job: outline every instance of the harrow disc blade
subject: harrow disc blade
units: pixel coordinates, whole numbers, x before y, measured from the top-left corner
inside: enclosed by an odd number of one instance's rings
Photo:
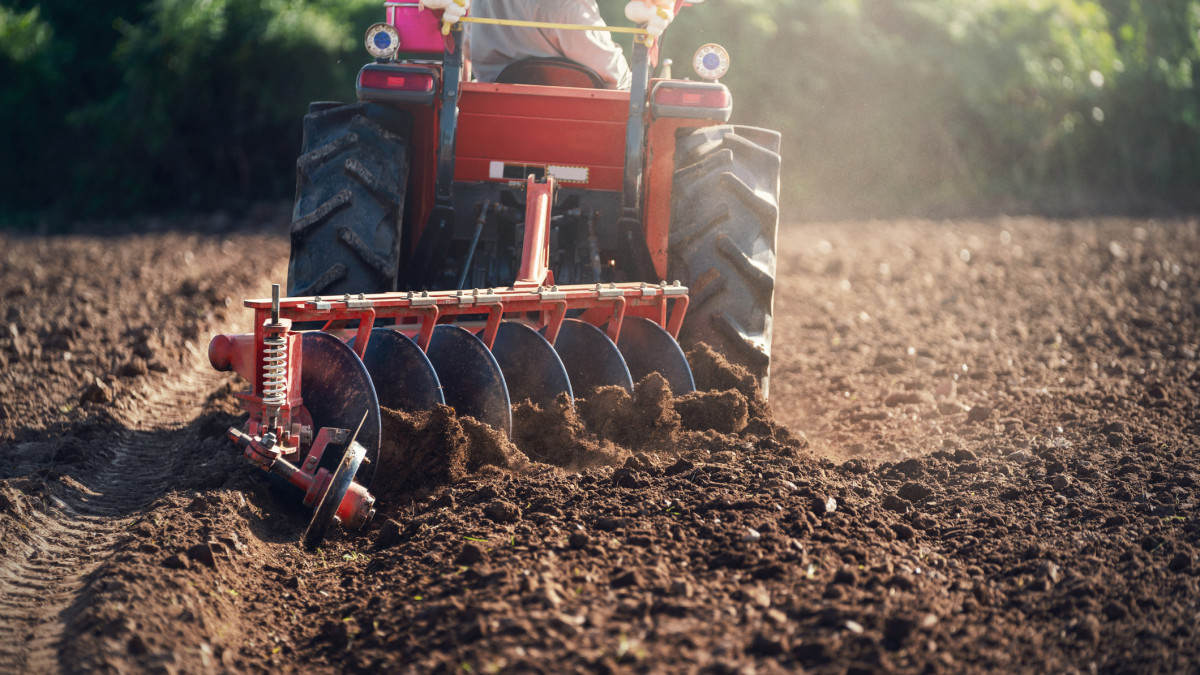
[[[658,372],[665,378],[675,396],[679,396],[695,391],[694,379],[685,355],[677,342],[668,332],[655,322],[642,317],[625,317],[617,345],[625,359],[633,380],[637,382],[650,373]]]
[[[373,382],[381,406],[395,410],[413,412],[434,409],[436,405],[445,402],[437,375],[430,360],[414,341],[401,333],[389,328],[375,328],[371,332],[363,360]],[[348,345],[354,346],[353,338]]]
[[[577,319],[564,319],[554,347],[567,371],[573,391],[577,396],[588,397],[595,388],[613,385],[620,386],[633,393],[633,382],[625,360],[616,346],[605,333],[591,324]]]
[[[381,429],[379,404],[374,386],[366,367],[350,347],[333,335],[317,331],[302,333],[301,392],[305,406],[313,420],[314,434],[323,427],[348,429],[352,433],[362,425],[356,440],[366,450],[365,461],[359,470],[356,480],[365,487],[369,487],[379,456]],[[320,466],[332,472],[340,465],[345,447],[330,445],[322,456]]]
[[[500,325],[491,351],[501,367],[508,389],[509,397],[512,402],[520,402],[527,399],[543,408],[551,405],[560,393],[565,392],[573,401],[573,395],[569,377],[561,359],[547,340],[533,328],[515,321],[504,321]]]
[[[364,458],[362,447],[355,442],[350,444],[332,477],[324,495],[317,507],[303,538],[305,548],[311,551],[316,549],[324,538],[330,526],[334,525],[334,519],[339,506],[349,490],[355,476],[360,469]]]
[[[435,328],[427,353],[441,383],[446,404],[454,408],[457,414],[473,417],[511,436],[512,424],[510,402],[504,377],[496,359],[479,338],[461,327],[450,325],[440,325]]]

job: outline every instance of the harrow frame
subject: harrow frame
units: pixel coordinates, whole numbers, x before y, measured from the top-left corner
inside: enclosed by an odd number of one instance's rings
[[[276,311],[270,298],[246,299],[243,306],[255,310],[254,334],[218,335],[210,345],[210,360],[217,370],[237,372],[251,384],[251,390],[237,394],[251,414],[249,434],[272,432],[283,438],[290,435],[284,420],[274,428],[265,428],[261,416],[265,386],[266,344],[274,310],[283,322],[324,322],[323,331],[354,337],[353,351],[361,359],[369,343],[371,331],[380,319],[395,319],[395,329],[412,338],[424,350],[428,348],[435,326],[466,316],[486,316],[486,320],[458,325],[481,328],[481,339],[490,350],[502,319],[518,314],[537,328],[546,328],[546,339],[553,344],[567,312],[582,310],[579,318],[601,328],[614,343],[618,341],[625,316],[639,316],[654,321],[676,338],[689,304],[688,289],[680,284],[629,282],[565,286],[541,286],[525,290],[517,288],[345,295],[337,299],[318,296],[279,299]],[[302,405],[299,376],[289,375],[286,411]],[[302,357],[295,339],[289,340],[288,366],[294,369]],[[357,320],[358,326],[350,330],[345,327]]]
[[[511,287],[467,290],[346,294],[338,298],[318,296],[279,298],[277,284],[271,298],[247,299],[243,304],[254,311],[254,333],[214,336],[209,349],[210,362],[217,371],[235,371],[250,383],[250,390],[236,394],[249,414],[245,433],[232,427],[227,434],[254,464],[304,492],[305,506],[320,504],[304,539],[306,547],[315,548],[333,522],[359,527],[373,517],[375,499],[364,485],[350,481],[367,453],[344,428],[317,427],[304,405],[300,374],[304,332],[291,329],[297,323],[322,323],[320,330],[348,343],[358,361],[363,359],[377,323],[390,322],[391,328],[414,340],[423,353],[428,351],[437,325],[457,324],[478,337],[492,351],[502,320],[517,320],[541,331],[552,346],[569,314],[602,330],[615,346],[627,316],[648,319],[676,339],[689,305],[688,289],[680,284],[635,282],[557,286],[546,264],[548,205],[553,196],[553,178],[543,182],[528,178],[530,227],[525,232],[525,254],[520,275]],[[336,473],[318,465],[329,444],[346,443],[344,456],[358,458],[350,471],[339,462]]]

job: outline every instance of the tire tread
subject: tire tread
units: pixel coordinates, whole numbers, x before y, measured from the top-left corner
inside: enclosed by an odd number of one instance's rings
[[[322,102],[305,118],[302,152],[297,161],[297,196],[290,230],[292,242],[288,279],[288,295],[300,295],[388,292],[397,289],[406,185],[408,180],[410,115],[376,104],[362,103],[334,106]]]
[[[694,294],[679,339],[687,346],[705,341],[733,363],[744,366],[759,380],[764,396],[768,393],[776,251],[780,162],[778,132],[727,124],[682,132],[677,142],[668,261],[668,276],[684,281]]]

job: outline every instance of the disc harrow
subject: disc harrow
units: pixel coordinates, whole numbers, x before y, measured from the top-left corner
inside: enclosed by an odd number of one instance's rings
[[[271,298],[244,301],[255,313],[254,333],[215,336],[209,347],[210,362],[216,370],[238,372],[251,388],[237,395],[249,416],[244,431],[234,428],[228,433],[249,459],[287,485],[296,498],[316,511],[303,543],[315,549],[332,523],[359,528],[373,517],[375,498],[367,491],[375,472],[381,446],[381,406],[407,412],[429,410],[442,402],[511,436],[511,404],[527,400],[545,407],[565,393],[571,402],[599,387],[616,385],[632,392],[634,383],[652,371],[661,373],[677,396],[694,390],[691,371],[676,338],[688,306],[688,289],[680,284],[617,283],[562,286],[531,283],[524,277],[509,288],[280,298],[277,284]],[[299,325],[322,326],[317,330],[295,330]],[[532,276],[550,281],[553,275],[540,273]]]

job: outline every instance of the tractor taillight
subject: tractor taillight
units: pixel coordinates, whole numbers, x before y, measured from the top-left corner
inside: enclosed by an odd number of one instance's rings
[[[384,101],[432,105],[436,97],[437,83],[435,71],[428,66],[411,64],[374,63],[366,65],[360,70],[357,85],[358,97],[360,101]]]
[[[698,91],[674,88],[660,87],[655,93],[654,102],[660,106],[672,106],[710,108],[724,108],[729,106],[729,92],[722,90],[706,90]]]
[[[664,81],[655,85],[651,97],[651,110],[655,118],[670,117],[727,121],[731,113],[732,103],[729,90],[723,84],[676,81]]]
[[[360,85],[365,88],[378,89],[417,93],[432,92],[434,84],[433,75],[424,73],[394,73],[381,70],[363,70]]]

